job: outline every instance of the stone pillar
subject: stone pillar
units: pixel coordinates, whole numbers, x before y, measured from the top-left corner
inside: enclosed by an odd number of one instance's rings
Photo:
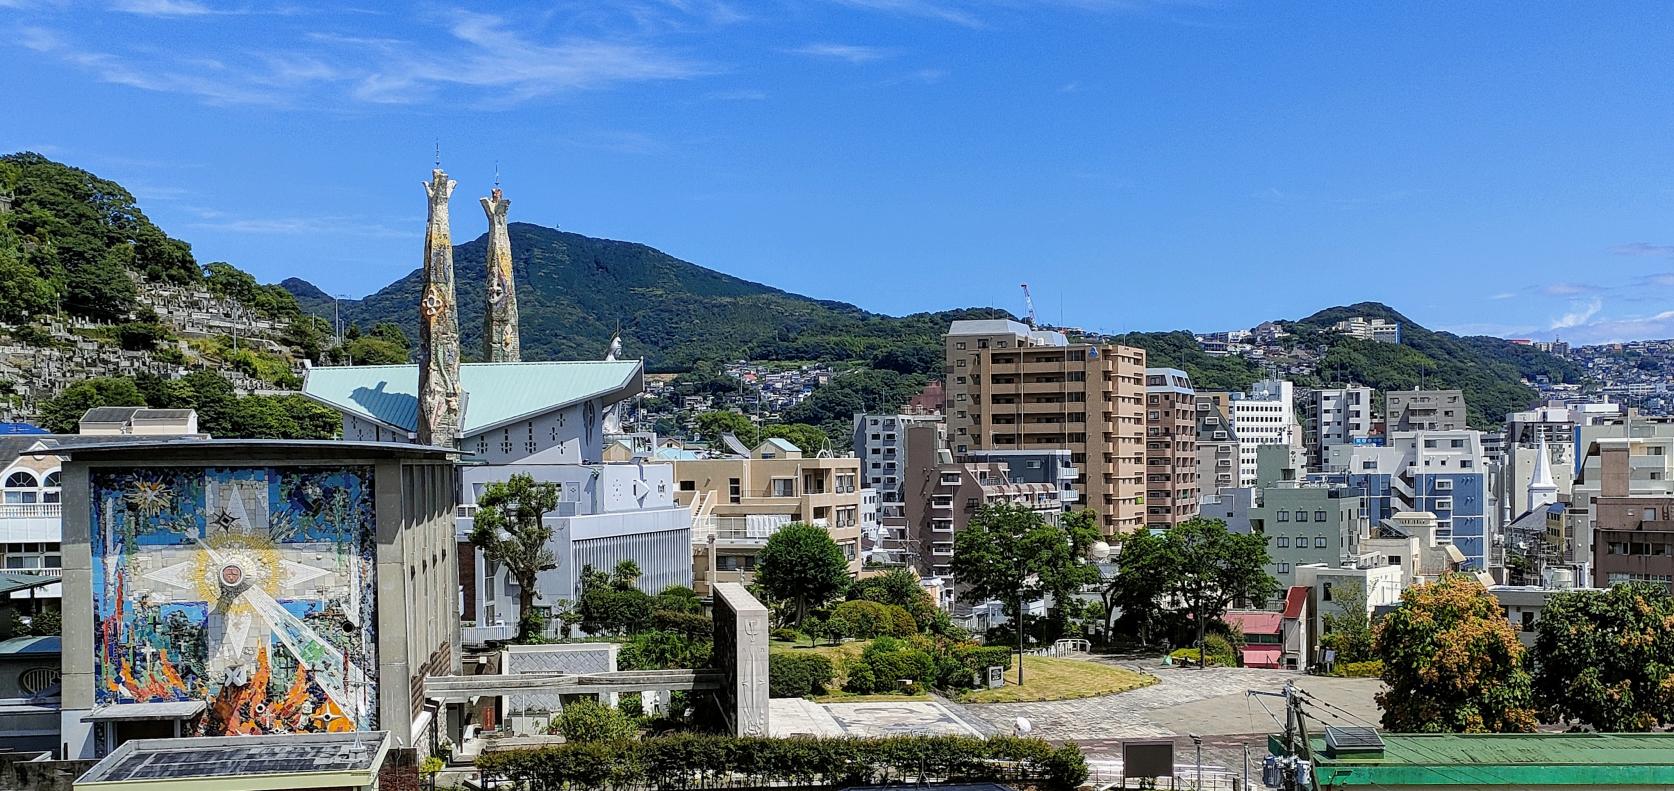
[[[516,362],[520,360],[519,327],[513,268],[507,225],[507,217],[510,201],[503,198],[501,189],[495,187],[489,197],[479,199],[489,222],[486,251],[487,280],[486,297],[486,313],[483,332],[485,362]]]
[[[456,447],[461,420],[461,392],[459,382],[460,348],[449,216],[449,200],[457,182],[449,179],[442,169],[433,169],[431,180],[424,185],[429,199],[428,222],[425,241],[424,282],[420,305],[419,391],[417,439],[420,444]]]
[[[765,736],[769,734],[768,711],[768,611],[740,583],[717,583],[713,585],[714,643],[712,662],[723,675],[722,685],[716,696],[730,733],[743,736]]]

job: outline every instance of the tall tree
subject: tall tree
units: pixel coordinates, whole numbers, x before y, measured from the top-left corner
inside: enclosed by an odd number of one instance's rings
[[[540,572],[557,568],[556,557],[548,545],[554,531],[543,523],[543,516],[557,507],[558,497],[557,485],[549,482],[536,482],[531,475],[519,473],[502,482],[489,483],[479,500],[470,539],[473,544],[483,549],[486,558],[505,567],[519,586],[519,640],[527,640],[541,625],[533,615],[534,600],[537,594],[537,579]]]
[[[1219,619],[1234,601],[1246,601],[1259,604],[1272,597],[1278,589],[1277,581],[1264,570],[1269,560],[1264,535],[1230,533],[1223,520],[1196,518],[1169,529],[1165,537],[1165,563],[1172,568],[1169,591],[1184,603],[1194,620],[1198,634],[1197,645],[1202,649],[1208,621]]]
[[[1119,613],[1116,624],[1144,643],[1150,643],[1167,613],[1161,599],[1172,586],[1175,572],[1166,537],[1141,530],[1123,536],[1115,560],[1117,572],[1109,578],[1103,592],[1103,601],[1107,614]]]
[[[1496,600],[1474,576],[1454,573],[1437,581],[1407,588],[1399,607],[1382,621],[1376,632],[1375,649],[1383,664],[1383,679],[1388,688],[1375,697],[1383,710],[1382,727],[1393,732],[1532,732],[1536,723],[1530,677],[1523,665],[1524,650]]]
[[[1083,585],[1098,581],[1097,568],[1085,562],[1085,549],[1096,537],[1096,530],[1089,537],[1084,521],[1068,516],[1057,525],[1047,522],[1039,513],[1015,504],[984,505],[970,520],[966,528],[955,535],[952,569],[960,584],[974,600],[999,599],[1015,626],[1023,633],[1022,603],[1047,599],[1049,628],[1061,629],[1077,604],[1072,594]]]
[[[781,528],[770,537],[759,556],[755,579],[756,583],[773,599],[793,602],[797,623],[799,627],[810,611],[843,594],[851,582],[847,558],[825,528],[806,523],[791,523]]]
[[[1664,586],[1625,583],[1606,590],[1578,590],[1552,594],[1540,614],[1533,653],[1535,701],[1552,720],[1576,723],[1600,732],[1645,731],[1674,723],[1674,599]]]
[[[747,445],[753,445],[761,433],[756,425],[746,416],[740,413],[728,410],[716,410],[699,414],[696,419],[697,430],[702,438],[713,446],[720,447],[723,434],[732,433]]]

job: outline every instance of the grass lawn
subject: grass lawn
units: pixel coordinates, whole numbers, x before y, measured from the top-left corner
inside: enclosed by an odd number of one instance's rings
[[[1016,667],[1006,673],[1006,685],[1000,688],[975,690],[958,697],[961,703],[997,703],[1051,701],[1091,697],[1129,691],[1154,684],[1159,680],[1153,676],[1106,664],[1082,660],[1027,656],[1024,660],[1024,686],[1016,686]]]

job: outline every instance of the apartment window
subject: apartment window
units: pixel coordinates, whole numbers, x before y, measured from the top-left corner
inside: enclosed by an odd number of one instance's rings
[[[956,360],[956,367],[961,368],[966,367],[966,360],[962,359]]]
[[[1475,464],[1470,460],[1461,460],[1459,464],[1460,468],[1472,468]]]
[[[1327,582],[1322,584],[1321,589],[1321,597],[1322,601],[1332,601],[1332,583]]]
[[[1289,511],[1280,510],[1276,512],[1276,521],[1281,522],[1289,522]]]
[[[956,342],[955,346],[956,350],[966,350],[966,342],[960,341],[961,342]]]
[[[967,384],[968,380],[966,376],[957,376],[956,379],[957,384]]]
[[[956,396],[956,401],[963,402],[967,400],[967,397],[965,393],[957,393]]]
[[[1316,536],[1314,539],[1314,548],[1319,549],[1327,548],[1327,539],[1323,536]]]
[[[772,496],[783,498],[795,496],[795,482],[793,478],[774,478],[771,482]]]
[[[1464,448],[1464,440],[1460,439],[1451,440],[1450,446],[1453,448]],[[1451,412],[1447,413],[1451,416]]]
[[[739,478],[731,478],[729,481],[729,502],[733,504],[737,504],[741,502],[741,483]]]
[[[1277,573],[1283,574],[1290,572],[1290,564],[1287,562],[1279,562],[1277,565]]]
[[[1289,548],[1290,545],[1289,536],[1276,536],[1276,548]]]
[[[1653,508],[1645,508],[1642,514],[1642,521],[1656,521],[1658,513],[1657,509]]]
[[[1449,491],[1453,489],[1453,481],[1450,479],[1439,479],[1434,482],[1434,489],[1441,491]]]
[[[967,452],[967,446],[962,444],[957,446],[957,453],[963,454]]]
[[[1435,510],[1440,511],[1451,511],[1453,508],[1453,502],[1451,498],[1438,498],[1435,502]]]
[[[1303,510],[1296,510],[1294,516],[1294,520],[1299,523],[1306,523],[1308,520],[1307,512]]]
[[[680,491],[695,491],[695,480],[682,480],[679,484]]]
[[[1326,522],[1327,520],[1326,512],[1322,510],[1314,511],[1314,521],[1322,523]]]
[[[30,504],[38,502],[37,480],[30,472],[19,470],[8,476],[4,483],[4,503],[9,504]]]
[[[1430,440],[1424,440],[1424,447],[1427,449],[1433,449],[1437,447],[1437,441],[1432,439]]]

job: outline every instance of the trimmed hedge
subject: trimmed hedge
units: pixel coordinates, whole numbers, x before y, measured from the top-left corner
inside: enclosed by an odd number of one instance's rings
[[[814,653],[777,651],[769,653],[769,693],[771,697],[809,697],[826,693],[828,685],[835,675],[833,664],[826,656]]]
[[[1015,656],[1008,647],[972,645],[956,645],[950,652],[937,658],[937,687],[949,690],[960,690],[980,687],[985,684],[987,668],[993,666],[1002,666],[1008,670],[1012,667]]]
[[[1381,660],[1371,660],[1367,661],[1339,663],[1333,666],[1330,675],[1339,677],[1362,678],[1377,678],[1382,676],[1383,664]]]
[[[865,600],[850,600],[839,604],[832,612],[831,618],[846,623],[846,636],[858,639],[869,639],[883,636],[910,637],[918,633],[917,623],[909,612],[898,606]]]
[[[1026,783],[1054,791],[1069,791],[1087,780],[1086,759],[1075,746],[1056,747],[1042,740],[1011,737],[909,736],[878,738],[816,737],[774,738],[679,734],[637,741],[567,744],[541,748],[487,753],[475,760],[485,782],[509,781],[522,788],[558,791],[589,789],[685,789],[782,784],[794,786],[840,787],[923,781]]]
[[[906,641],[890,637],[879,637],[867,646],[859,659],[848,666],[844,690],[855,694],[902,692],[902,680],[911,680],[920,691],[936,680],[936,665],[930,654]]]

